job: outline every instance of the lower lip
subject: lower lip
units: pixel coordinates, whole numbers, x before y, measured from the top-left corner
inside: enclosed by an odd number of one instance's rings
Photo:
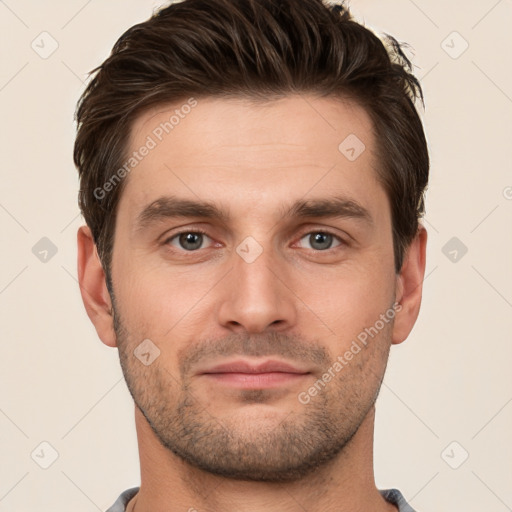
[[[264,389],[297,382],[310,374],[307,373],[302,374],[296,373],[277,372],[259,373],[255,374],[247,373],[240,373],[231,372],[227,373],[217,373],[203,374],[207,377],[223,384],[237,387],[243,389]]]

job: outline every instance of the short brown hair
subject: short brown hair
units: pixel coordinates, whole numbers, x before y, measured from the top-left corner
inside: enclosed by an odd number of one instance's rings
[[[131,127],[135,118],[148,108],[161,104],[181,101],[188,97],[244,97],[266,101],[298,93],[308,93],[352,99],[364,108],[372,120],[375,133],[379,166],[377,174],[390,200],[396,273],[400,271],[405,251],[417,233],[419,220],[424,212],[424,192],[428,182],[429,160],[427,145],[421,121],[414,105],[415,99],[423,97],[419,81],[411,74],[411,64],[394,38],[386,36],[382,39],[354,20],[343,5],[324,4],[321,0],[184,0],[161,9],[145,22],[133,26],[120,37],[106,61],[90,73],[96,73],[79,100],[76,115],[78,129],[74,149],[74,161],[80,176],[79,206],[91,230],[105,271],[109,279],[117,207],[124,181],[99,198],[96,191],[112,179],[125,160]]]

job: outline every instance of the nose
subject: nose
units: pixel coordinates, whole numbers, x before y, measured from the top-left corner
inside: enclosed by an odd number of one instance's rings
[[[278,258],[274,257],[269,249],[263,251],[254,261],[248,262],[237,253],[233,254],[233,268],[225,277],[226,281],[223,286],[219,303],[218,313],[220,325],[234,332],[260,333],[270,329],[281,331],[289,329],[296,323],[297,311],[293,293],[287,284],[286,272],[284,268],[284,262],[279,262]]]

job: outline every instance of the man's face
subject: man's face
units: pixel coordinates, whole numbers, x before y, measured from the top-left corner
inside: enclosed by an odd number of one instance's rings
[[[396,283],[389,202],[376,174],[375,142],[369,117],[359,106],[338,100],[295,96],[261,105],[233,99],[199,99],[192,109],[180,109],[180,105],[165,106],[143,113],[133,125],[129,154],[145,146],[153,146],[129,174],[118,208],[112,266],[117,341],[124,374],[135,401],[163,445],[194,466],[232,478],[278,481],[297,479],[339,454],[371,411],[384,373],[392,335]],[[182,114],[167,135],[161,128],[178,109]],[[209,204],[201,210],[182,201]],[[353,358],[344,356],[352,348]]]

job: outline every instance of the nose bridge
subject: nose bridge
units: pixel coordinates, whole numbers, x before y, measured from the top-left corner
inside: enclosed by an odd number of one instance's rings
[[[237,249],[237,257],[234,258],[234,266],[233,270],[238,282],[239,286],[245,288],[245,293],[257,292],[256,298],[266,296],[272,300],[276,298],[276,275],[278,272],[276,258],[269,247],[264,249],[258,243],[258,247],[252,240],[241,242]]]
[[[242,329],[252,332],[262,332],[270,326],[281,329],[292,324],[295,320],[295,308],[293,302],[293,296],[280,280],[285,276],[284,265],[270,247],[264,247],[251,237],[247,237],[237,247],[233,255],[233,266],[227,277],[229,281],[227,293],[223,295],[219,311],[219,321],[225,326],[234,329]]]

